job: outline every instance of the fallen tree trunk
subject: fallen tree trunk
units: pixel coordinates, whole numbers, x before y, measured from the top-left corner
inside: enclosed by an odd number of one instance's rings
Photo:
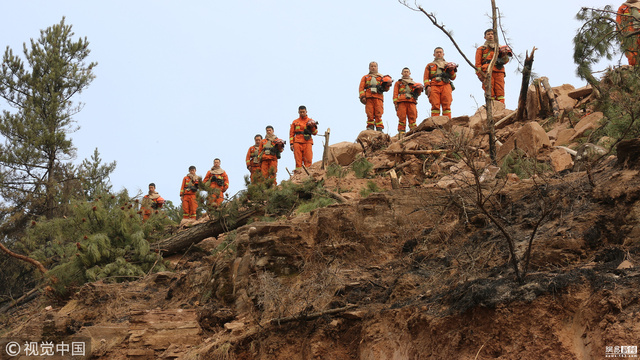
[[[385,154],[414,155],[419,155],[438,154],[443,152],[447,152],[447,150],[387,150],[383,152],[387,153]]]
[[[541,81],[546,91],[554,117],[556,120],[559,116],[559,107],[555,94],[552,89],[549,82],[547,77],[543,77],[542,76]]]
[[[0,314],[2,314],[6,312],[12,308],[16,306],[21,305],[30,301],[34,299],[39,295],[40,295],[40,289],[38,288],[34,288],[16,300],[10,301],[7,304],[0,307]]]
[[[175,254],[186,248],[207,238],[219,235],[247,224],[248,220],[254,216],[260,214],[264,210],[258,209],[254,209],[240,213],[233,224],[229,225],[226,217],[216,219],[200,224],[194,226],[186,230],[180,232],[173,236],[151,244],[151,249],[157,249],[164,256]]]
[[[270,320],[270,324],[274,325],[278,325],[294,321],[305,321],[314,319],[326,315],[330,315],[340,313],[358,307],[355,305],[350,305],[345,307],[327,310],[325,311],[308,314],[301,314],[293,316],[285,317],[281,318],[277,318]]]

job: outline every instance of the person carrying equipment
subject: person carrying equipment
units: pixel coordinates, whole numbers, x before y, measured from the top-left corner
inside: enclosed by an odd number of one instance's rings
[[[262,140],[262,135],[258,134],[254,136],[254,140],[255,144],[250,147],[247,152],[246,159],[246,164],[247,168],[250,172],[250,180],[252,184],[255,184],[257,180],[257,174],[261,172],[260,159],[259,154],[259,150],[260,144]]]
[[[511,49],[507,46],[503,46],[498,49],[498,57],[492,70],[491,85],[491,99],[505,103],[505,91],[504,82],[505,74],[504,65],[508,63],[512,53]],[[475,59],[476,73],[478,77],[482,82],[482,89],[486,91],[484,81],[488,70],[488,66],[494,57],[496,43],[494,43],[494,34],[493,29],[488,29],[484,31],[485,44],[477,49]]]
[[[619,7],[616,18],[621,37],[621,44],[630,65],[634,66],[638,64],[638,52],[640,48],[640,0],[628,0]]]
[[[149,190],[148,194],[143,197],[141,205],[141,212],[143,217],[143,221],[147,221],[152,214],[158,214],[159,210],[164,205],[165,201],[159,194],[155,189],[156,188],[154,183],[150,183],[148,187]]]
[[[221,160],[218,158],[214,159],[213,167],[207,173],[204,179],[204,184],[212,189],[211,193],[208,199],[208,203],[209,207],[219,207],[222,203],[224,199],[224,192],[226,192],[229,186],[229,180],[227,174],[224,170],[220,168]]]
[[[266,128],[266,133],[265,138],[261,141],[259,149],[259,154],[261,161],[261,168],[262,176],[269,185],[269,180],[273,180],[273,185],[277,185],[277,180],[276,180],[278,160],[281,156],[281,154],[284,149],[285,142],[274,135],[274,130],[273,126],[269,125]]]
[[[189,173],[184,177],[182,182],[180,192],[180,196],[182,203],[183,215],[183,219],[196,220],[196,213],[198,206],[196,198],[198,190],[199,185],[201,181],[200,177],[196,175],[196,167],[192,165],[188,169]]]
[[[458,66],[454,63],[448,63],[444,58],[444,49],[437,46],[434,50],[434,60],[426,66],[424,74],[424,82],[426,89],[426,93],[431,104],[431,116],[440,116],[442,107],[442,115],[451,118],[451,114],[452,92],[454,88],[452,81],[456,79]]]
[[[290,148],[294,153],[295,162],[297,170],[301,169],[302,165],[307,167],[311,165],[313,156],[312,149],[313,142],[312,135],[317,135],[317,122],[307,116],[307,108],[302,104],[298,109],[299,117],[292,122],[290,129]]]
[[[416,127],[417,111],[416,105],[418,96],[422,93],[423,88],[422,84],[414,82],[410,75],[411,75],[410,69],[406,67],[401,72],[402,78],[394,83],[393,100],[399,121],[398,124],[398,139],[402,139],[406,131],[406,123],[408,118],[410,131]]]
[[[384,127],[381,117],[384,111],[383,106],[383,93],[389,90],[392,84],[392,78],[388,75],[381,75],[378,71],[378,66],[377,62],[371,62],[369,65],[369,73],[362,77],[359,87],[359,96],[360,100],[365,106],[365,110],[367,117],[367,130],[373,130],[382,131]]]

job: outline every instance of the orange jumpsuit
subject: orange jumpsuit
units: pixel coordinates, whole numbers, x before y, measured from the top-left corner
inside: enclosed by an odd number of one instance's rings
[[[261,167],[259,155],[259,146],[252,145],[248,150],[246,157],[246,164],[247,168],[250,172],[250,177],[252,185],[256,182],[256,174],[261,171]]]
[[[278,157],[274,146],[273,145],[271,140],[266,138],[261,141],[259,149],[261,160],[261,169],[262,175],[264,179],[272,179],[275,186],[277,183],[276,177],[277,171]],[[277,139],[277,137],[274,137],[273,140]]]
[[[638,49],[640,49],[640,36],[636,35],[631,39],[625,40],[625,34],[640,30],[640,23],[636,21],[633,15],[640,16],[638,9],[628,5],[627,3],[623,3],[618,10],[616,18],[616,21],[619,25],[619,30],[621,31],[623,42],[623,48],[625,48],[625,54],[628,60],[629,65],[635,66],[637,63],[638,53]]]
[[[143,221],[148,220],[151,215],[155,212],[157,214],[159,209],[163,206],[165,200],[156,192],[154,193],[145,195],[142,200],[141,205],[141,209],[143,217]]]
[[[503,66],[499,66],[496,61],[492,72],[491,85],[491,99],[505,103],[505,94],[504,85],[505,71]],[[477,49],[475,59],[476,73],[482,72],[486,73],[489,64],[494,56],[494,50],[485,44]],[[505,64],[509,62],[509,56],[505,55],[499,59]],[[486,90],[483,82],[482,89]],[[477,76],[482,80],[481,75]]]
[[[196,198],[197,190],[199,183],[199,177],[189,174],[184,177],[181,186],[180,192],[180,196],[182,200],[183,219],[196,219],[196,213],[198,206]]]
[[[426,66],[424,74],[424,82],[425,88],[430,86],[429,100],[431,104],[431,116],[440,116],[440,110],[442,107],[442,115],[451,118],[452,88],[450,81],[443,81],[445,80],[442,76],[445,71],[442,65],[438,66],[434,61]],[[450,69],[445,72],[448,74],[450,80],[455,80],[456,76],[456,72]],[[445,63],[443,59],[442,63]]]
[[[317,135],[317,128],[315,128],[311,131],[307,130],[307,122],[311,119],[307,117],[303,119],[298,118],[292,122],[290,129],[290,144],[293,144],[294,154],[296,169],[302,168],[302,164],[307,167],[311,165],[313,156],[312,151],[313,139],[311,135]]]
[[[403,134],[406,130],[406,121],[409,120],[409,128],[410,130],[416,127],[417,111],[416,105],[417,101],[413,95],[410,88],[409,83],[400,79],[394,84],[393,101],[397,108],[396,112],[399,120],[398,127],[398,131]]]
[[[381,90],[377,90],[376,87],[371,85],[373,74],[368,74],[362,77],[359,87],[359,97],[365,99],[365,110],[367,117],[367,127],[372,127],[374,126],[378,129],[385,129],[382,121],[383,107],[383,94]],[[374,74],[378,85],[382,84],[382,75],[378,74]]]
[[[208,200],[208,205],[217,207],[221,205],[224,199],[224,193],[228,189],[229,185],[229,180],[227,174],[224,170],[220,169],[216,170],[212,169],[207,172],[207,173],[203,181],[206,183],[210,181],[210,187],[213,191]]]

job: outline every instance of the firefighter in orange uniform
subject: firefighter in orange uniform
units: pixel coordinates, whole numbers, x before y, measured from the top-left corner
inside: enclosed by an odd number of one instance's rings
[[[416,127],[417,111],[416,107],[418,95],[414,90],[418,84],[422,88],[422,84],[415,83],[411,77],[410,68],[404,67],[401,73],[403,77],[394,84],[393,100],[399,121],[398,124],[398,138],[401,139],[406,131],[406,123],[408,118],[410,131],[411,130]]]
[[[180,192],[180,196],[182,203],[183,215],[183,219],[196,220],[196,213],[198,205],[196,197],[201,179],[200,177],[196,175],[196,166],[189,166],[189,172],[183,179],[181,186]]]
[[[505,103],[505,92],[504,83],[505,73],[504,66],[512,55],[511,51],[508,46],[503,46],[498,49],[498,58],[495,63],[492,73],[491,82],[491,99]],[[488,29],[484,32],[485,44],[477,49],[475,59],[476,73],[478,77],[483,83],[483,90],[485,90],[484,80],[488,69],[488,66],[494,56],[495,52],[494,34],[493,29]]]
[[[155,183],[150,183],[148,187],[149,191],[148,194],[143,197],[141,205],[141,210],[144,221],[148,220],[153,213],[158,214],[158,210],[161,209],[165,201],[159,194],[155,189]]]
[[[616,18],[621,34],[621,38],[622,46],[625,50],[625,54],[628,60],[629,65],[633,66],[637,65],[638,53],[638,49],[640,49],[640,35],[627,36],[629,34],[640,30],[640,0],[628,0],[619,7]]]
[[[278,138],[274,133],[274,129],[270,124],[266,128],[266,133],[265,138],[261,141],[259,149],[259,154],[261,161],[261,170],[263,178],[268,182],[273,180],[273,185],[278,184],[276,179],[278,160],[284,147],[284,142]]]
[[[367,117],[367,130],[375,130],[381,131],[385,128],[382,121],[383,107],[383,92],[389,90],[390,85],[390,77],[387,76],[389,83],[385,91],[383,85],[387,80],[378,71],[378,66],[377,62],[371,62],[369,65],[369,74],[362,77],[359,87],[359,96],[360,100],[365,106],[365,110]]]
[[[203,181],[204,181],[205,185],[208,185],[212,190],[208,200],[208,205],[211,207],[217,207],[221,205],[224,199],[224,193],[228,189],[229,185],[229,180],[226,172],[222,169],[220,167],[221,162],[219,158],[215,158],[213,167],[207,173]]]
[[[307,116],[307,110],[305,106],[301,104],[298,111],[300,117],[293,121],[290,128],[290,148],[294,153],[296,170],[301,169],[302,165],[307,167],[311,165],[313,156],[312,151],[313,140],[311,135],[317,135],[317,123],[312,119]]]
[[[259,150],[260,144],[262,140],[262,135],[258,134],[254,136],[255,144],[251,146],[248,150],[246,157],[246,164],[247,168],[250,172],[250,179],[252,184],[256,184],[257,180],[256,178],[257,174],[261,172],[261,167],[259,154]]]
[[[424,82],[426,89],[426,93],[431,104],[431,116],[440,116],[442,107],[442,115],[451,118],[451,107],[453,86],[451,81],[456,79],[457,65],[453,63],[447,63],[444,57],[444,50],[440,47],[434,48],[434,60],[426,66],[424,74]]]

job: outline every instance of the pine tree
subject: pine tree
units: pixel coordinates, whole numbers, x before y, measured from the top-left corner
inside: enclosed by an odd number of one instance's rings
[[[27,221],[17,222],[20,213],[43,215],[52,218],[59,206],[56,202],[61,184],[75,176],[75,171],[69,161],[75,159],[76,151],[68,135],[77,130],[73,116],[81,110],[83,103],[74,103],[73,98],[87,88],[95,77],[91,69],[98,64],[85,62],[90,52],[87,39],[72,40],[74,34],[63,18],[60,23],[41,31],[39,39],[30,41],[30,46],[24,45],[23,49],[24,61],[8,47],[4,53],[0,75],[0,95],[15,112],[4,110],[0,117],[0,134],[6,142],[0,145],[0,196],[14,216],[14,229]]]
[[[615,20],[615,14],[607,4],[603,10],[595,9],[582,8],[576,16],[577,20],[583,23],[573,40],[574,46],[574,62],[578,65],[577,74],[580,78],[587,80],[593,87],[599,90],[599,82],[592,74],[592,66],[604,58],[611,60],[613,56],[620,53],[620,35]]]
[[[124,281],[133,280],[150,272],[167,270],[160,254],[150,249],[150,243],[159,240],[164,234],[164,228],[172,222],[164,213],[160,213],[143,222],[135,200],[129,199],[128,191],[124,190],[117,194],[107,193],[96,194],[96,197],[87,201],[80,199],[74,200],[70,203],[68,216],[49,219],[43,216],[37,221],[31,222],[18,249],[39,261],[50,270],[46,275],[52,279],[51,284],[62,296],[75,286],[79,286],[88,281],[104,280],[109,281]],[[3,280],[0,276],[0,287]]]

